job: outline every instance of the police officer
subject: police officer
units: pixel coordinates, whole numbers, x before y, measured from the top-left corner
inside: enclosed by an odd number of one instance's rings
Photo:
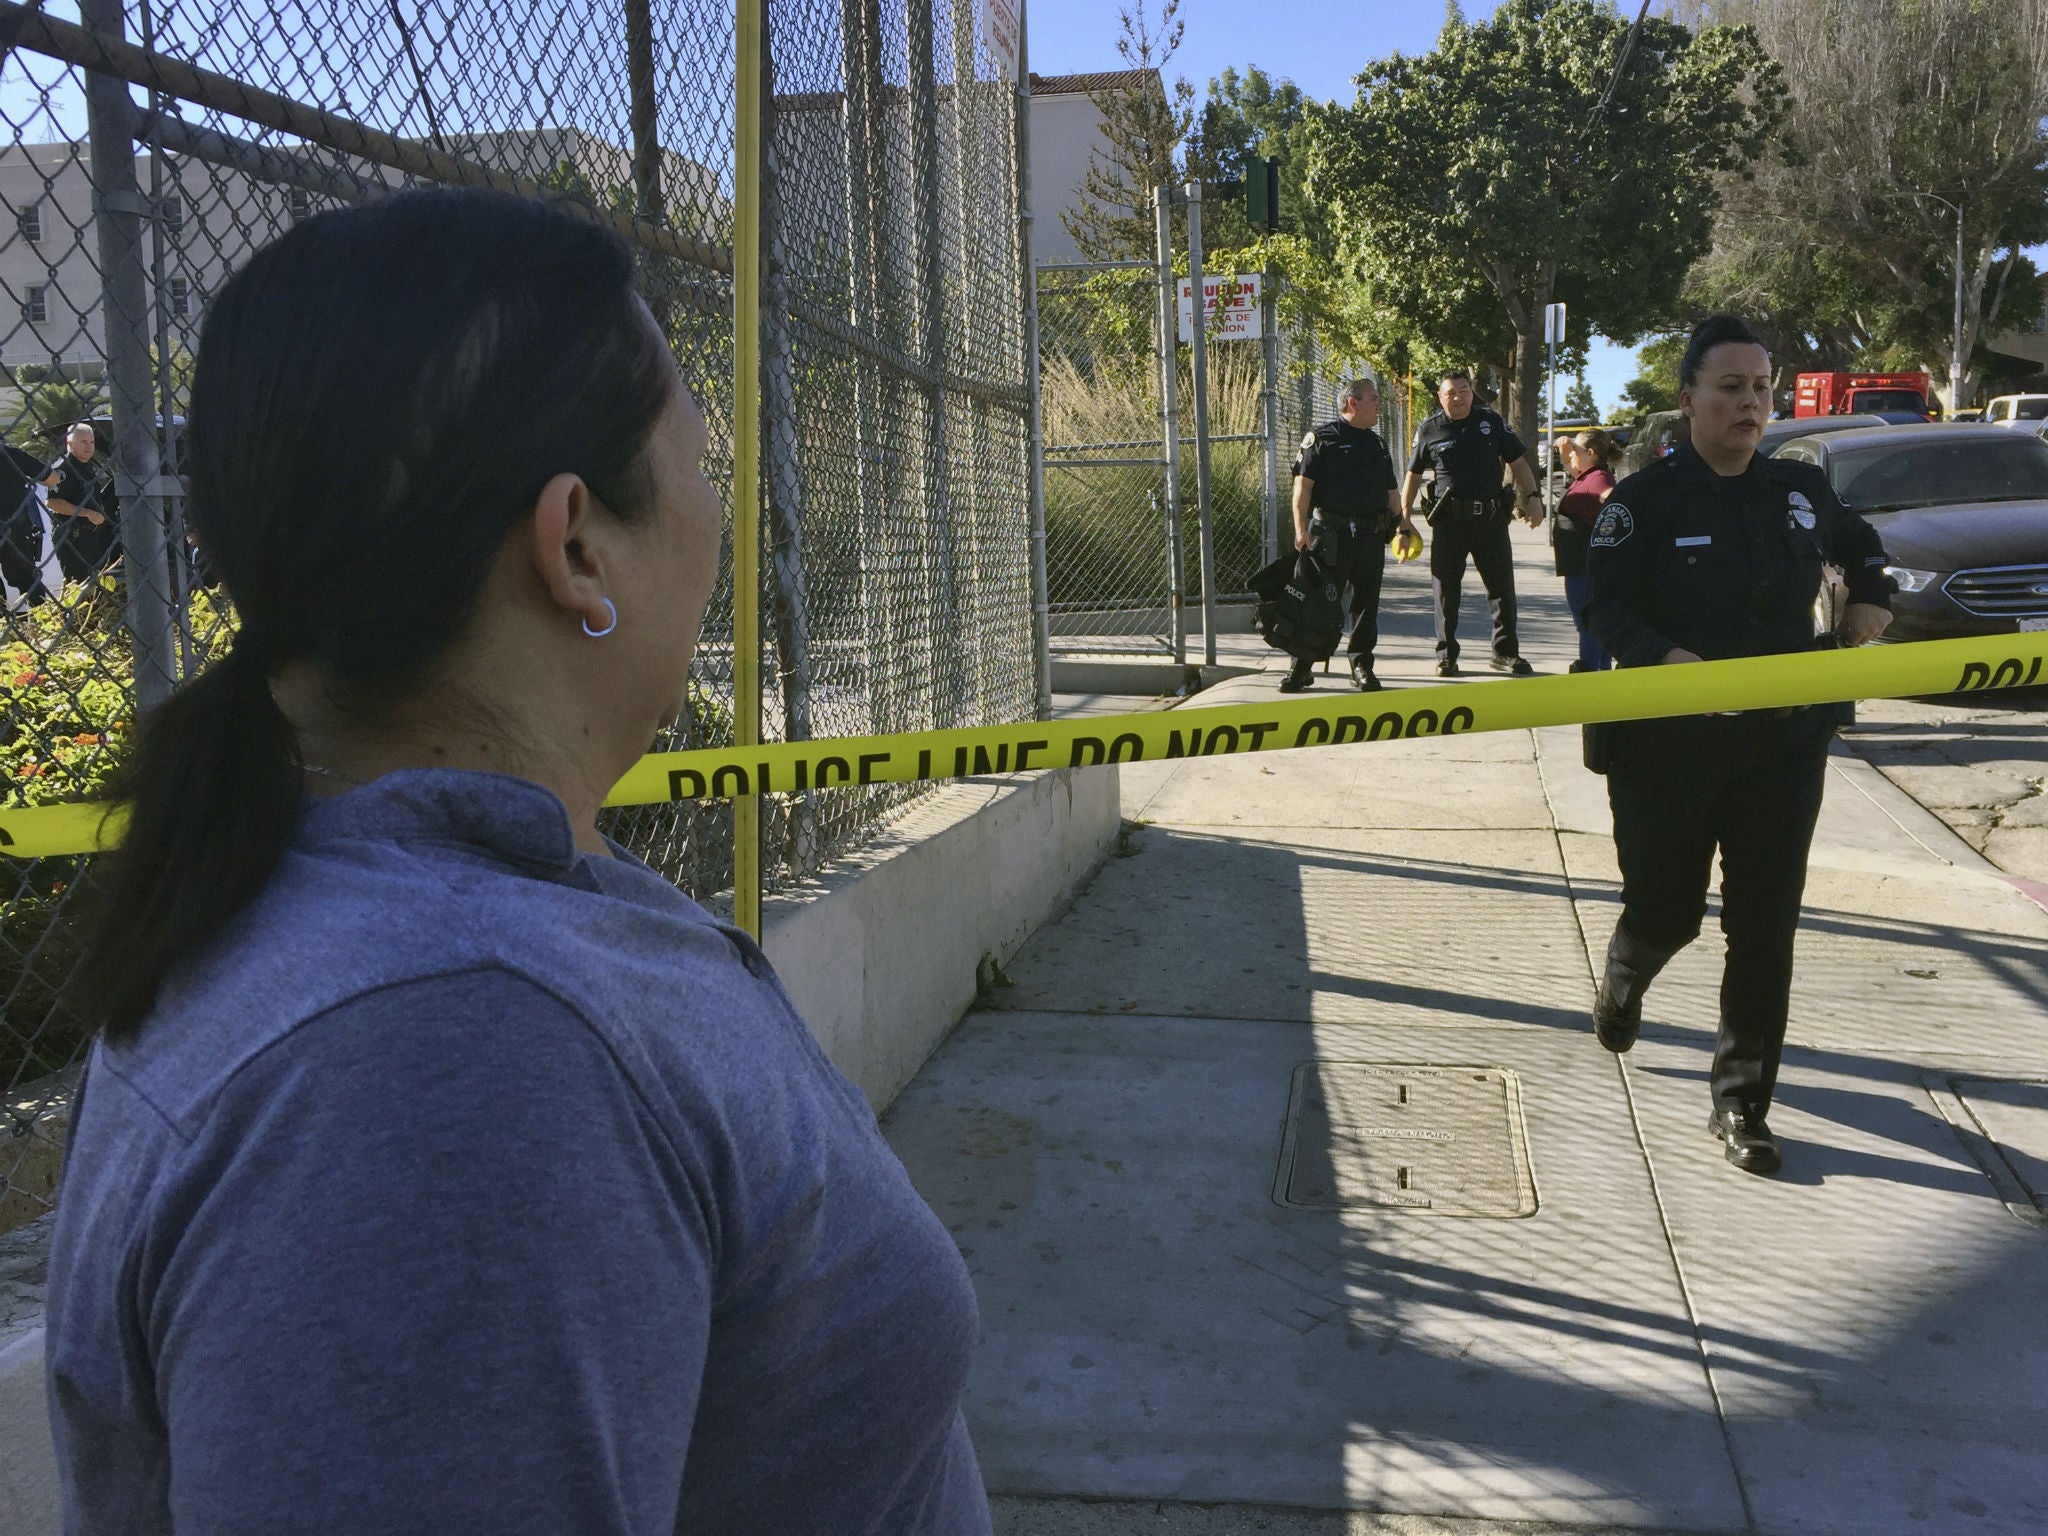
[[[1713,853],[1722,855],[1722,927],[1727,944],[1709,1126],[1736,1167],[1761,1174],[1777,1169],[1781,1154],[1766,1125],[1788,1019],[1794,944],[1811,837],[1820,807],[1833,713],[1823,707],[1688,716],[1612,725],[1607,772],[1624,903],[1592,1011],[1596,1037],[1609,1051],[1626,1052],[1636,1039],[1644,991],[1668,960],[1700,932]],[[1759,434],[1771,411],[1772,361],[1755,333],[1741,319],[1721,314],[1694,329],[1681,366],[1681,408],[1689,420],[1690,443],[1621,482],[1596,519],[1588,553],[1587,626],[1622,667],[1677,664],[1866,643],[1891,621],[1884,554],[1874,529],[1842,505],[1818,467],[1758,456]],[[1824,560],[1843,570],[1851,597],[1835,636],[1815,638],[1812,615]]]
[[[98,460],[96,433],[91,421],[80,421],[68,429],[65,453],[49,466],[41,482],[48,490],[48,505],[57,533],[58,553],[65,576],[72,580],[90,580],[118,555],[118,498],[104,460]]]
[[[1347,648],[1354,685],[1364,692],[1382,687],[1372,668],[1378,633],[1378,612],[1388,539],[1396,529],[1411,535],[1417,532],[1398,501],[1393,462],[1376,430],[1381,397],[1374,381],[1363,377],[1349,380],[1339,400],[1340,419],[1319,425],[1304,437],[1295,465],[1292,504],[1296,550],[1313,550],[1327,573],[1348,586],[1351,630]],[[1280,687],[1283,692],[1298,692],[1312,685],[1311,663],[1299,657]]]
[[[1533,671],[1519,653],[1512,551],[1509,536],[1510,506],[1518,506],[1532,527],[1540,524],[1544,515],[1526,448],[1500,415],[1476,401],[1469,373],[1454,369],[1439,379],[1439,410],[1418,427],[1400,501],[1404,514],[1413,506],[1425,472],[1433,472],[1433,504],[1427,515],[1431,526],[1430,568],[1436,603],[1436,648],[1439,676],[1459,676],[1456,628],[1467,556],[1477,569],[1490,601],[1494,668],[1520,677]],[[1517,491],[1512,503],[1503,499],[1501,466],[1507,466]]]

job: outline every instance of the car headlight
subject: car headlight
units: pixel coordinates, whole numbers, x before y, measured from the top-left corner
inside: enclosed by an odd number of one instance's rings
[[[1892,566],[1885,566],[1883,574],[1892,579],[1898,591],[1904,593],[1918,593],[1935,584],[1940,577],[1939,572]]]

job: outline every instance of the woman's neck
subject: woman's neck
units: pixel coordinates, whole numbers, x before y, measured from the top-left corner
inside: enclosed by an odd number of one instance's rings
[[[372,723],[340,701],[311,668],[287,666],[273,684],[280,707],[297,734],[313,793],[338,793],[392,772],[413,769],[446,769],[497,773],[528,780],[553,792],[567,811],[578,849],[608,856],[610,849],[597,830],[596,817],[610,784],[597,784],[588,764],[526,745],[527,735],[512,721],[487,719],[485,713],[442,695],[418,697]]]

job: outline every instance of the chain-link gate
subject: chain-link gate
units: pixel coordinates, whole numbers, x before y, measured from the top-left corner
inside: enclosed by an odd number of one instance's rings
[[[225,649],[234,617],[186,531],[178,446],[193,349],[208,297],[249,254],[314,213],[411,185],[479,185],[564,198],[635,246],[645,295],[711,428],[706,472],[721,487],[732,482],[734,15],[724,0],[589,0],[513,9],[440,0],[58,0],[0,7],[0,430],[6,629],[0,652],[0,793],[11,806],[94,799],[138,714]],[[1016,87],[978,41],[969,0],[774,0],[767,6],[762,189],[763,734],[768,740],[1015,721],[1035,713]],[[88,1030],[68,996],[89,859],[0,860],[0,1231],[49,1208],[66,1094]],[[782,885],[852,847],[921,788],[871,785],[763,799],[764,877]],[[686,889],[710,900],[733,879],[732,815],[725,805],[688,803],[611,812],[606,829]],[[731,541],[693,667],[692,705],[668,746],[723,745],[734,739]]]
[[[1176,624],[1186,566],[1171,510],[1175,488],[1169,477],[1159,340],[1163,297],[1157,266],[1148,263],[1050,264],[1037,269],[1041,411],[1050,644],[1054,653],[1176,651],[1185,641]]]

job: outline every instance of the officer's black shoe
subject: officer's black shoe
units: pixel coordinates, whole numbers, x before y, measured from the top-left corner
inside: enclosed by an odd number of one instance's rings
[[[1313,685],[1313,666],[1307,659],[1297,658],[1291,670],[1279,685],[1279,691],[1286,693],[1294,693],[1306,690]]]
[[[1596,1038],[1601,1046],[1613,1053],[1622,1054],[1631,1049],[1639,1033],[1643,989],[1613,986],[1615,966],[1610,961],[1608,978],[1603,980],[1597,991],[1592,1011],[1592,1017]]]
[[[1491,665],[1495,670],[1505,672],[1518,677],[1525,677],[1533,675],[1533,668],[1525,659],[1518,656],[1505,658],[1496,656],[1491,659]]]
[[[1383,686],[1374,673],[1370,663],[1362,658],[1352,659],[1350,667],[1353,682],[1358,691],[1380,691]]]
[[[1462,675],[1461,669],[1455,660],[1447,659],[1438,662],[1436,669],[1437,675],[1445,677],[1456,677]]]
[[[1606,954],[1604,972],[1593,1003],[1592,1020],[1597,1041],[1606,1049],[1617,1054],[1626,1053],[1635,1042],[1639,1031],[1643,998],[1649,986],[1671,957],[1671,951],[1655,949],[1643,944],[1618,922]]]
[[[1708,1123],[1709,1132],[1722,1141],[1727,1161],[1745,1172],[1764,1174],[1778,1171],[1781,1165],[1779,1146],[1769,1130],[1762,1114],[1733,1110],[1715,1110]]]

